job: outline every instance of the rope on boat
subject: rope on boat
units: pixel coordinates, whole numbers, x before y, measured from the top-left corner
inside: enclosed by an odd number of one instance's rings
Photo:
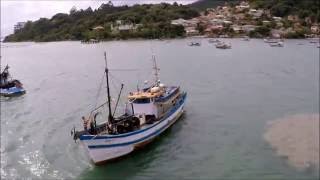
[[[94,111],[98,109],[97,106],[98,102],[98,98],[99,98],[101,92],[102,86],[104,79],[105,75],[104,77],[104,74],[103,74],[99,87],[96,97],[95,103],[94,110],[93,109],[90,113],[90,117]],[[103,105],[106,104],[105,102]],[[101,106],[100,104],[99,109]]]

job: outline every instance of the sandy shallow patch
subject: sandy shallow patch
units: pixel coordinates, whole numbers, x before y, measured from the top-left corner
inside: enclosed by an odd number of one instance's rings
[[[265,132],[264,137],[271,145],[276,151],[278,155],[283,156],[288,158],[288,163],[299,169],[304,169],[309,167],[314,166],[319,170],[319,114],[299,114],[275,120],[269,123],[266,133]]]

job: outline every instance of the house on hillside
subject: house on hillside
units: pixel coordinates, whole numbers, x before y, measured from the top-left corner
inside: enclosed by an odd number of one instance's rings
[[[250,6],[248,2],[242,1],[240,4],[235,7],[237,12],[240,12],[244,10],[250,9]]]
[[[242,31],[242,30],[241,26],[237,25],[232,25],[231,28],[235,33],[241,33]]]
[[[16,32],[21,29],[24,28],[24,27],[26,23],[27,22],[18,22],[18,23],[14,25],[14,32]]]
[[[113,24],[112,23],[110,28],[112,32],[133,32],[137,30],[138,28],[138,27],[142,26],[141,24],[125,23],[123,21],[119,20],[117,20],[115,24],[115,25]]]
[[[210,25],[204,30],[205,34],[211,35],[209,34],[221,32],[224,28],[222,25]]]
[[[212,19],[208,22],[212,25],[222,25],[224,22],[224,20],[220,19]]]
[[[97,26],[91,29],[98,31],[101,30],[104,30],[104,27],[102,26]]]
[[[172,25],[180,25],[185,26],[187,22],[187,20],[180,18],[179,19],[173,20],[171,22]]]
[[[262,25],[267,25],[271,24],[271,21],[265,20],[261,22],[264,24]]]
[[[280,17],[276,17],[275,15],[273,18],[272,16],[273,20],[276,20],[274,21],[279,22],[283,19]]]
[[[242,31],[247,32],[247,33],[253,31],[258,27],[254,25],[244,25],[242,26],[241,27]]]
[[[258,10],[254,9],[250,9],[248,14],[252,15],[253,17],[253,19],[255,19],[259,18],[263,15],[264,11],[260,9]]]
[[[289,15],[287,18],[288,21],[297,22],[299,21],[299,17],[296,15]]]
[[[320,28],[318,24],[313,24],[310,28],[311,32],[316,34],[320,33]]]
[[[199,30],[196,29],[196,27],[185,27],[185,31],[187,36],[192,36],[199,35]]]

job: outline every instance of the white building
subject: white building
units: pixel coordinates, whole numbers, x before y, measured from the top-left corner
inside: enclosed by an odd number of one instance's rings
[[[14,32],[15,32],[23,28],[24,28],[24,27],[26,23],[27,22],[19,22],[15,25],[14,26]]]
[[[253,25],[244,25],[240,28],[245,32],[255,31],[253,30],[255,30],[257,26]]]
[[[199,35],[199,31],[194,27],[186,27],[185,29],[187,37],[188,36],[190,36]]]
[[[239,33],[243,30],[242,29],[241,26],[237,25],[232,25],[231,28],[232,28],[234,32]]]
[[[283,19],[280,17],[276,17],[274,16],[273,18],[274,20],[279,22],[280,21]]]
[[[254,18],[258,18],[262,16],[264,12],[263,10],[250,9],[249,14],[253,16]]]
[[[239,4],[241,5],[237,5],[236,8],[238,11],[242,11],[250,8],[250,7],[249,3],[243,1]]]
[[[172,25],[183,25],[184,26],[187,22],[187,20],[180,18],[179,19],[173,20],[171,22]]]
[[[134,23],[124,24],[123,22],[119,22],[122,20],[118,20],[117,22],[116,20],[116,24],[115,27],[112,23],[111,26],[111,30],[115,32],[123,32],[134,31],[138,29],[139,26],[140,28],[141,24],[132,24]]]

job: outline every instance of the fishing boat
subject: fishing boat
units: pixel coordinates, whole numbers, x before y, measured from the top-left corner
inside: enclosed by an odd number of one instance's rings
[[[268,44],[272,47],[284,47],[284,46],[283,42],[279,41],[280,42],[270,43]]]
[[[211,43],[219,43],[221,41],[218,39],[209,39],[208,42]]]
[[[1,71],[0,78],[0,96],[9,97],[11,97],[21,95],[25,93],[26,92],[24,88],[23,89],[22,84],[19,80],[13,79],[12,78],[9,72],[9,68],[8,64],[2,72]]]
[[[97,108],[92,111],[88,117],[82,117],[84,124],[84,130],[78,131],[74,128],[71,132],[75,141],[79,139],[87,151],[94,164],[99,165],[126,155],[143,146],[149,143],[176,122],[183,113],[186,99],[186,92],[184,92],[177,86],[167,86],[161,83],[159,77],[159,71],[154,55],[153,59],[154,82],[143,89],[128,93],[125,111],[122,115],[116,116],[114,112],[117,107],[123,86],[123,83],[113,112],[111,105],[111,98],[109,84],[109,70],[107,65],[106,52],[105,55],[105,63],[106,61],[105,73],[107,88],[107,101]],[[104,122],[97,124],[96,117],[99,113],[100,109],[108,109],[108,115]]]
[[[228,44],[224,42],[221,42],[216,44],[216,48],[221,49],[231,49],[231,44],[230,43]]]

